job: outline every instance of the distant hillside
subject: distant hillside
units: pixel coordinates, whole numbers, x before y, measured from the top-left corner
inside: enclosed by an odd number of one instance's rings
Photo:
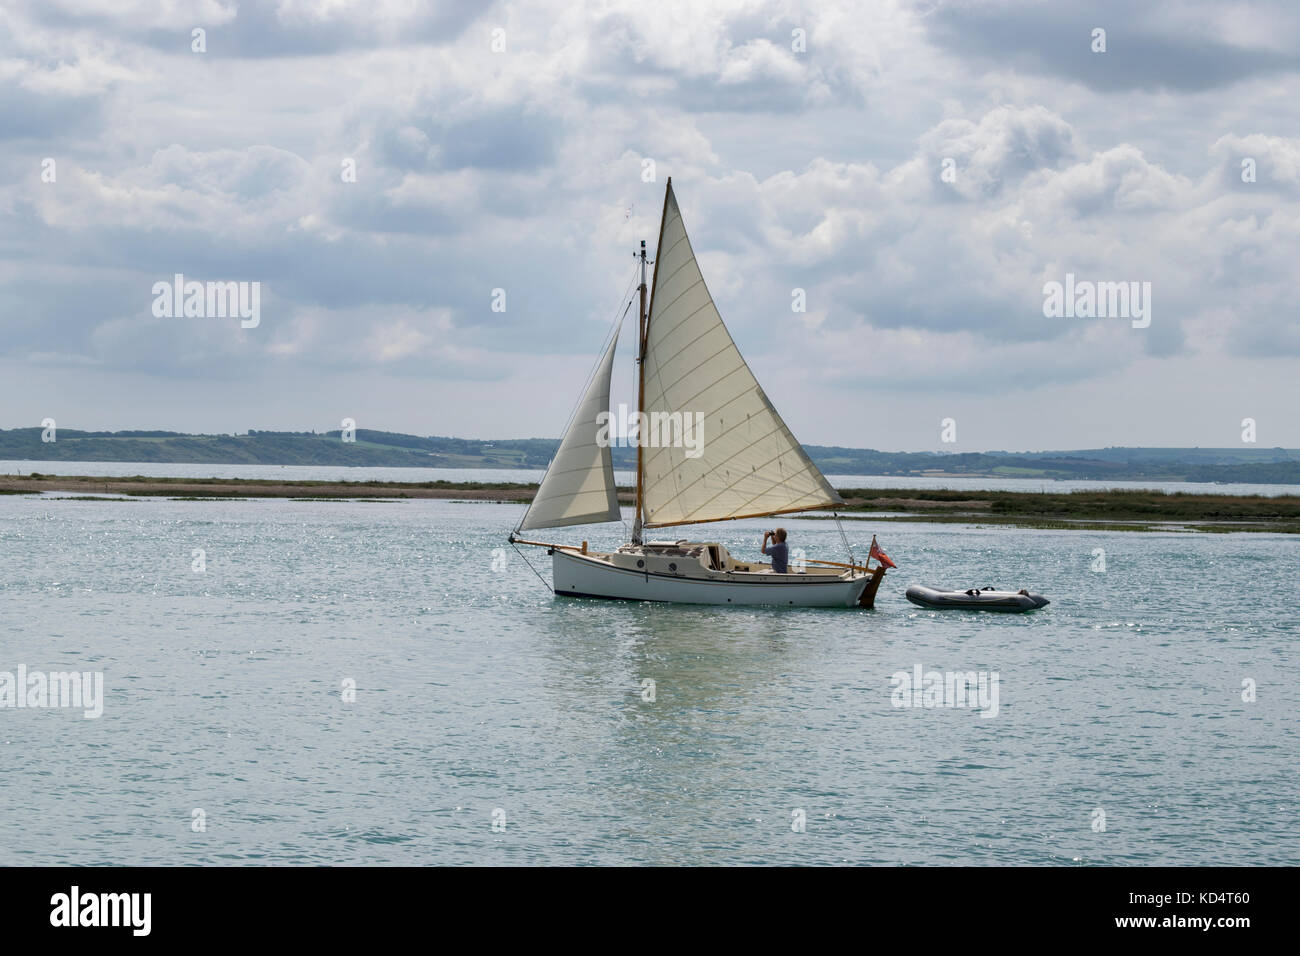
[[[1300,460],[1300,450],[1259,447],[1244,444],[1235,448],[1179,448],[1111,447],[1100,449],[1022,453],[1024,457],[1069,457],[1111,462],[1159,462],[1163,461],[1193,464],[1221,464],[1268,463]],[[992,451],[991,455],[1004,455],[1009,453]]]
[[[992,475],[1011,478],[1114,480],[1152,479],[1244,483],[1300,483],[1300,449],[1206,449],[1112,448],[1099,450],[1016,453],[998,451],[981,453],[894,453],[808,445],[804,448],[825,473],[883,475]]]
[[[490,441],[435,436],[424,437],[358,428],[355,442],[342,442],[340,433],[250,431],[243,435],[195,435],[162,431],[92,432],[60,428],[53,443],[41,442],[41,428],[0,429],[0,459],[26,461],[99,461],[177,463],[544,469],[558,446],[558,439],[517,439]],[[810,445],[804,448],[817,465],[827,474],[984,476],[1126,480],[1156,479],[1213,482],[1300,484],[1300,450],[1277,448],[1110,448],[1078,451],[955,453],[909,453]],[[612,451],[616,468],[627,469],[634,467],[635,449],[617,446]]]
[[[59,427],[54,443],[41,442],[41,428],[0,430],[0,459],[74,461],[118,461],[176,463],[299,465],[363,465],[401,467],[545,468],[559,443],[552,439],[527,439],[496,443],[467,439],[413,436],[358,428],[355,442],[342,442],[340,433],[250,431],[245,435],[199,435],[154,431],[91,432]]]

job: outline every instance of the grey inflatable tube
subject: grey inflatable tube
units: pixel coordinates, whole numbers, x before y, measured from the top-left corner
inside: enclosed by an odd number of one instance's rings
[[[952,591],[917,585],[907,587],[905,594],[908,600],[914,604],[931,609],[962,609],[1017,613],[1041,608],[1051,602],[1041,595],[988,589],[972,589],[968,591]]]

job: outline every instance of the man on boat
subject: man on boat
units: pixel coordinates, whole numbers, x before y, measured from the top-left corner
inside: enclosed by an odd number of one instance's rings
[[[765,531],[762,549],[763,554],[770,557],[773,572],[783,574],[788,573],[788,547],[786,543],[787,533],[783,528],[778,528],[772,531]],[[773,539],[773,543],[769,549],[768,539]]]

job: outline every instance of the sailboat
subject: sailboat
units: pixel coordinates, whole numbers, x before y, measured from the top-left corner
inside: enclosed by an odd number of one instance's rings
[[[637,344],[636,488],[631,541],[611,553],[521,537],[527,531],[622,520],[610,450],[609,395],[618,331],[617,325],[531,504],[509,538],[510,544],[543,547],[552,558],[552,589],[556,595],[717,605],[872,606],[886,565],[855,564],[850,548],[847,563],[807,560],[793,563],[781,574],[768,563],[736,558],[721,543],[683,539],[643,540],[645,530],[833,509],[844,501],[806,454],[768,399],[732,339],[705,284],[669,178],[666,189],[652,283],[648,290],[645,241],[640,247],[640,311]]]

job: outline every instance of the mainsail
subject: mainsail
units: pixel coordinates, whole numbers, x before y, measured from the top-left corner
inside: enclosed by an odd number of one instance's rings
[[[641,439],[643,443],[663,437],[664,422],[673,428],[702,419],[703,435],[698,442],[667,441],[660,447],[643,447],[643,496],[646,527],[726,520],[830,507],[844,502],[803,450],[767,398],[739,352],[709,294],[692,249],[669,181],[656,261],[644,357],[644,412],[649,434]]]
[[[597,418],[602,412],[608,414],[611,374],[618,335],[616,329],[563,439],[518,530],[555,527],[620,520],[620,515],[609,442],[597,440],[601,427]]]

